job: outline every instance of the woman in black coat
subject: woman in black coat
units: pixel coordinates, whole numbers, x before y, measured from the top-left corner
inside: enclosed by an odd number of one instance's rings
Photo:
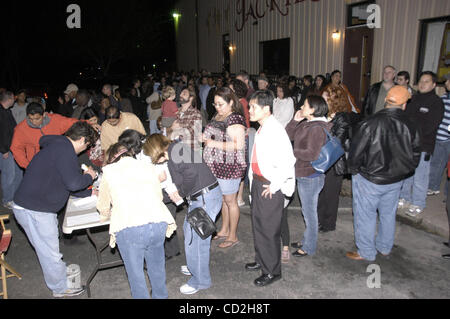
[[[324,98],[329,104],[329,111],[328,118],[333,125],[331,130],[331,134],[339,139],[346,153],[326,174],[325,183],[324,187],[319,197],[318,208],[319,232],[326,232],[335,231],[336,227],[337,216],[339,205],[339,198],[343,182],[344,175],[348,174],[346,158],[350,145],[351,133],[352,129],[361,119],[360,114],[354,113],[350,113],[343,111],[346,105],[340,105],[332,102],[329,98],[329,94],[333,94],[333,91],[324,93]]]

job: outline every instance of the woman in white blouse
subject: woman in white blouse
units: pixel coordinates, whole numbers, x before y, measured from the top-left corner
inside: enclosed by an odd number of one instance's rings
[[[293,118],[295,112],[293,99],[287,96],[288,88],[281,84],[277,84],[277,97],[274,101],[273,110],[273,116],[277,119],[285,128]]]
[[[163,197],[159,177],[153,164],[135,159],[135,152],[122,144],[117,143],[108,150],[107,159],[107,165],[103,169],[103,176],[101,181],[97,208],[101,215],[111,217],[110,228],[111,241],[110,245],[113,249],[117,244],[125,266],[133,299],[149,299],[150,295],[146,283],[144,271],[144,258],[147,265],[147,270],[152,288],[152,299],[168,299],[166,283],[164,244],[165,238],[171,236],[176,229],[176,222],[163,202]]]

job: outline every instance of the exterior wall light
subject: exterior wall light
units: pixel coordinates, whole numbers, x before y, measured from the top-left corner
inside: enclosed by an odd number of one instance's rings
[[[339,30],[337,30],[332,33],[332,38],[335,40],[339,40],[340,38],[340,34]]]

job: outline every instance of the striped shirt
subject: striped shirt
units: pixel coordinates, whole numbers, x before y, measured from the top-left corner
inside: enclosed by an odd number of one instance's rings
[[[449,133],[450,125],[450,92],[447,93],[447,94],[442,97],[443,102],[445,106],[445,111],[443,120],[439,127],[437,134],[437,140],[440,141],[446,141],[450,139],[450,131]]]

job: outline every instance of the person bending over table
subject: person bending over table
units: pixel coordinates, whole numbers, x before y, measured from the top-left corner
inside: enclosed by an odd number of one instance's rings
[[[97,175],[91,167],[82,176],[77,156],[93,144],[98,138],[98,133],[88,124],[84,122],[76,122],[67,132],[64,136],[43,136],[39,142],[42,150],[33,157],[27,169],[21,184],[16,193],[14,200],[15,204],[13,210],[16,219],[25,231],[30,242],[36,251],[41,266],[43,271],[46,284],[56,298],[76,296],[82,294],[84,289],[67,289],[67,272],[66,265],[63,261],[59,248],[57,213],[65,206],[71,193],[83,191],[75,194],[79,197],[89,197],[93,192],[89,190],[82,191],[92,184]]]
[[[136,159],[135,152],[122,144],[118,143],[111,146],[107,153],[107,164],[103,169],[103,174],[100,186],[97,208],[102,216],[111,217],[110,228],[109,232],[111,236],[110,245],[113,249],[117,244],[125,266],[133,299],[150,299],[143,268],[145,259],[148,274],[152,288],[152,299],[168,299],[168,294],[166,283],[164,244],[165,238],[171,236],[176,229],[175,221],[164,204],[159,178],[153,165]]]

